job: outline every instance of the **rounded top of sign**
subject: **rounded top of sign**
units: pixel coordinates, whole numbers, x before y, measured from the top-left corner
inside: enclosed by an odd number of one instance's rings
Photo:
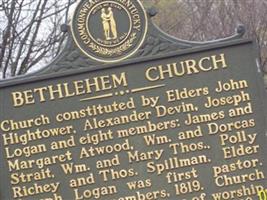
[[[81,0],[78,4],[71,22],[71,31],[75,42],[82,52],[94,60],[101,62],[119,62],[131,56],[140,48],[144,41],[147,33],[148,22],[146,12],[143,6],[139,0]]]

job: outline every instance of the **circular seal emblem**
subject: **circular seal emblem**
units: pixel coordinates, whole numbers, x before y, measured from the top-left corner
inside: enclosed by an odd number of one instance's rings
[[[94,60],[101,62],[117,62],[126,59],[135,53],[143,43],[146,37],[148,22],[146,13],[144,8],[139,0],[81,0],[76,9],[71,24],[71,31],[75,42],[82,52]]]

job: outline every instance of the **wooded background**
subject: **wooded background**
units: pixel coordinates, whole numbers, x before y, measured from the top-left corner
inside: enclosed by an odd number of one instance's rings
[[[61,25],[68,22],[69,17],[76,0],[1,0],[0,7],[0,74],[1,78],[7,78],[21,75],[39,68],[48,64],[52,59],[58,55],[63,46],[67,35],[60,30]],[[154,19],[156,24],[164,31],[178,38],[193,41],[203,41],[212,40],[229,36],[233,34],[238,24],[243,24],[246,28],[246,33],[245,38],[255,39],[260,47],[260,60],[263,70],[267,73],[267,0],[142,0],[145,6],[149,7],[153,6],[157,8],[159,12]]]

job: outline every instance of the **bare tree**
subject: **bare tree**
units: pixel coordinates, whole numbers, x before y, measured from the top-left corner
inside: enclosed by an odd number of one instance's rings
[[[66,35],[60,31],[60,25],[66,21],[66,16],[68,16],[69,9],[75,0],[63,0],[59,1],[55,0],[1,0],[0,9],[0,66],[0,70],[2,73],[2,78],[20,75],[28,72],[32,67],[45,62],[47,58],[51,59],[57,55]]]
[[[267,17],[266,19],[267,11],[267,1],[263,0],[188,0],[168,0],[168,4],[165,0],[160,1],[165,3],[160,4],[158,1],[150,0],[157,6],[159,6],[160,11],[156,19],[157,24],[164,30],[170,34],[183,39],[200,41],[211,40],[229,36],[233,33],[233,31],[238,24],[243,24],[246,28],[246,33],[245,37],[252,38],[256,40],[260,49],[261,54],[260,59],[263,68],[267,73]]]

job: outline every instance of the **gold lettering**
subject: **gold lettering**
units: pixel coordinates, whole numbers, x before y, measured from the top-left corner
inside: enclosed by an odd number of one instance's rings
[[[219,68],[223,69],[229,66],[227,66],[224,54],[220,54],[218,55],[213,55],[209,57],[205,57],[198,59],[200,60],[195,60],[191,59],[178,62],[170,63],[163,65],[156,66],[150,67],[146,70],[145,75],[146,79],[153,82],[154,81],[163,80],[167,78],[181,77],[182,76],[188,75],[197,74],[201,72],[206,72],[214,70],[218,70]]]
[[[34,104],[37,102],[44,102],[48,100],[51,101],[58,99],[69,98],[69,97],[78,96],[85,94],[89,94],[97,92],[115,89],[119,87],[127,87],[128,85],[127,77],[125,72],[122,72],[120,75],[114,74],[104,76],[100,76],[81,80],[74,81],[70,83],[59,83],[55,85],[49,85],[45,87],[36,88],[31,90],[12,92],[13,104],[14,107],[19,107],[25,105]]]

